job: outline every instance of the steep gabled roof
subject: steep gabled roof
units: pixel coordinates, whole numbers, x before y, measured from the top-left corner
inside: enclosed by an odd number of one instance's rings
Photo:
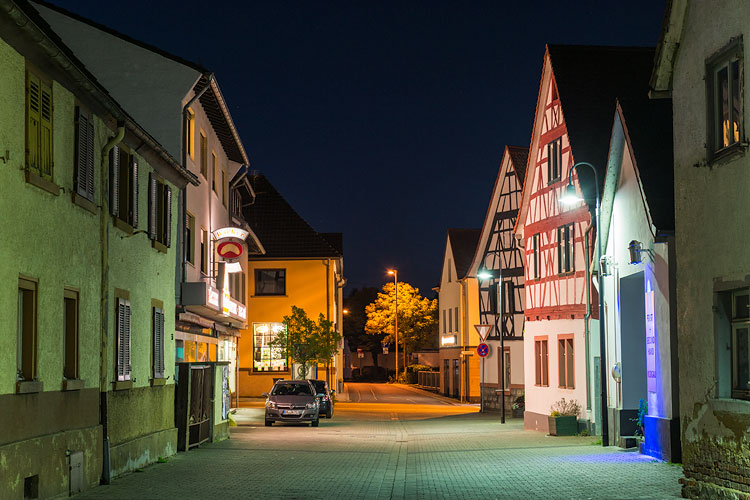
[[[470,268],[474,254],[476,249],[480,231],[479,229],[472,229],[450,228],[448,231],[448,237],[452,250],[457,279],[463,279],[467,274]]]
[[[322,234],[315,231],[291,206],[263,174],[253,173],[247,176],[255,193],[255,200],[251,204],[249,200],[243,204],[243,217],[257,235],[265,250],[264,258],[333,258],[342,257],[342,236],[338,233],[330,233]]]

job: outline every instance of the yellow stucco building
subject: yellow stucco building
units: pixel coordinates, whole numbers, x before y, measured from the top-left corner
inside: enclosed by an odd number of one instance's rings
[[[248,257],[247,284],[248,328],[242,331],[239,343],[239,396],[259,396],[270,389],[276,379],[299,378],[299,366],[271,347],[271,343],[283,327],[283,316],[291,314],[292,305],[304,309],[311,319],[317,319],[320,314],[333,323],[337,333],[342,333],[343,275],[342,233],[318,233],[305,222],[263,175],[255,173],[248,176],[256,197],[244,207],[243,214],[265,248],[265,255]],[[343,390],[343,339],[327,367],[323,364],[312,367],[306,377],[313,379],[328,380],[330,388],[339,392]]]

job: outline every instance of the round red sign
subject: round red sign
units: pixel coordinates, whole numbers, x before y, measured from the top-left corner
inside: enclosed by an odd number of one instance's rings
[[[217,247],[217,252],[220,257],[227,259],[236,259],[241,255],[243,251],[242,244],[238,242],[232,241],[221,242]]]

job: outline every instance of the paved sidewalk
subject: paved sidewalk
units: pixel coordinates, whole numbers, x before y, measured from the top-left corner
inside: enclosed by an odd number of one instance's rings
[[[263,426],[263,410],[259,408],[240,408],[236,416],[239,426],[233,427],[231,440],[203,446],[117,480],[110,486],[102,486],[81,495],[80,499],[197,499],[220,498],[285,499],[538,499],[679,499],[681,468],[616,448],[604,448],[595,444],[594,438],[574,437],[554,437],[523,430],[521,419],[509,419],[505,425],[499,423],[495,414],[461,413],[467,409],[446,405],[434,406],[432,416],[414,415],[407,405],[392,405],[390,412],[385,404],[347,403],[331,421],[322,420],[319,429],[303,426]]]

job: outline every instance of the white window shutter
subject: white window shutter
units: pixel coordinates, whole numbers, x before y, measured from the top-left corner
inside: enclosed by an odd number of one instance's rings
[[[157,181],[153,173],[149,173],[149,217],[148,228],[149,238],[153,240],[157,239],[157,218],[158,210],[157,203],[158,199],[157,194]]]
[[[132,227],[137,228],[138,224],[139,205],[138,200],[139,196],[138,169],[138,162],[135,157],[131,157],[132,176],[131,185],[132,197],[133,201],[132,208]]]
[[[172,192],[170,186],[165,184],[164,189],[165,208],[164,221],[164,243],[168,248],[171,244],[171,232],[172,210]]]
[[[110,152],[110,210],[112,215],[116,217],[120,217],[119,210],[119,199],[120,191],[119,187],[120,163],[119,147],[115,146]]]

